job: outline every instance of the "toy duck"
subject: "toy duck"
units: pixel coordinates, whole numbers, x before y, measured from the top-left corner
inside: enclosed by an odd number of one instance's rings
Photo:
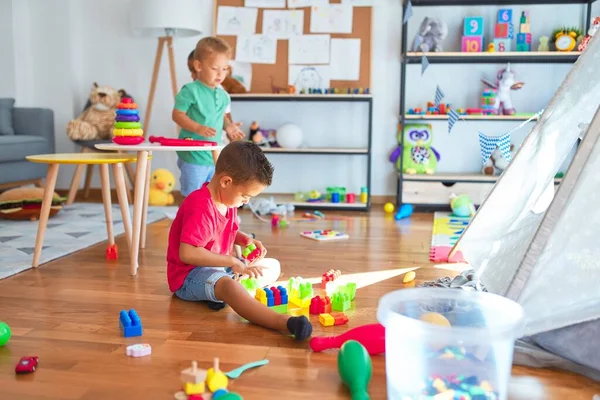
[[[148,197],[148,204],[156,206],[165,206],[174,204],[174,198],[171,192],[175,185],[175,178],[171,172],[165,169],[156,169],[152,174],[150,181],[150,185]]]

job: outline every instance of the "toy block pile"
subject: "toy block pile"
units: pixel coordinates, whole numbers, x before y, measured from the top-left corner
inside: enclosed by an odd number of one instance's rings
[[[340,312],[341,313],[323,313],[319,315],[319,322],[324,326],[334,326],[343,325],[349,322],[349,318],[345,314]]]
[[[289,299],[288,298],[288,293],[287,289],[281,286],[276,287],[266,288],[260,288],[256,289],[255,299],[268,307],[272,308],[277,312],[283,313],[287,312]]]
[[[489,88],[483,90],[481,97],[481,103],[480,107],[484,115],[488,115],[495,114],[495,106],[497,99],[497,90]]]
[[[302,278],[298,277],[289,279],[287,289],[289,302],[301,308],[309,308],[312,298],[314,294],[312,286],[309,282],[305,282]]]
[[[483,47],[484,25],[483,17],[468,17],[464,19],[463,28],[463,33],[461,45],[461,52],[483,52]]]
[[[530,22],[529,11],[523,11],[520,20],[519,33],[517,34],[517,38],[516,51],[531,51],[531,43],[532,39],[530,26]]]
[[[120,328],[122,332],[124,337],[134,337],[142,335],[142,324],[140,319],[137,313],[134,309],[128,310],[130,311],[122,310],[120,311],[119,322]]]
[[[228,394],[227,398],[236,399],[242,399],[239,394],[227,391],[228,381],[227,377],[219,368],[219,359],[215,357],[213,367],[206,370],[198,368],[196,361],[193,361],[191,367],[186,369],[181,372],[181,379],[183,383],[183,391],[187,399],[194,399],[199,400],[212,398],[216,399],[223,396],[224,399],[226,394]],[[210,393],[205,393],[207,388]],[[175,397],[176,397],[182,392],[178,392]]]
[[[497,23],[495,24],[494,35],[494,50],[500,52],[511,52],[511,43],[514,36],[514,28],[512,22],[512,9],[499,9],[497,17]]]

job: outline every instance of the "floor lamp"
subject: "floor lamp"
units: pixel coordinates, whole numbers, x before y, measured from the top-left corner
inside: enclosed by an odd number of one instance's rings
[[[203,6],[203,0],[135,0],[130,3],[130,25],[135,36],[154,37],[158,39],[158,44],[156,52],[150,88],[143,124],[144,134],[147,135],[160,65],[164,48],[166,45],[169,61],[169,66],[173,96],[174,98],[178,91],[173,50],[173,38],[197,36],[202,34],[200,19],[207,13],[206,5]]]

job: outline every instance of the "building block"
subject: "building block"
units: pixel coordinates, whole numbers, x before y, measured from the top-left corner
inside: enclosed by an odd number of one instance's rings
[[[521,24],[519,28],[520,33],[526,33],[530,34],[531,32],[531,28],[529,23],[525,23],[527,24]]]
[[[280,305],[276,305],[272,307],[270,307],[272,310],[280,314],[286,314],[288,311],[288,304],[282,304]]]
[[[350,298],[347,293],[336,292],[333,296],[332,299],[332,310],[335,311],[339,311],[341,312],[345,311],[351,307],[351,302]]]
[[[461,52],[482,52],[483,46],[483,40],[482,36],[463,36],[461,44]]]
[[[319,314],[319,322],[324,326],[332,326],[335,324],[335,320],[329,313]]]
[[[271,287],[270,289],[273,294],[273,306],[280,305],[281,305],[281,295],[279,289],[275,287]]]
[[[244,259],[248,260],[250,263],[260,256],[260,250],[258,249],[254,243],[250,243],[242,252],[242,255]]]
[[[497,23],[495,26],[494,34],[494,38],[509,38],[509,25],[513,25],[512,24],[506,23]]]
[[[314,315],[326,313],[331,313],[331,299],[327,296],[321,297],[323,296],[314,296],[311,300],[309,311],[310,315]]]
[[[290,278],[288,282],[288,302],[293,304],[301,308],[309,308],[311,299],[314,294],[312,286],[309,282],[305,282],[302,278],[298,277],[296,278]]]
[[[350,300],[354,301],[356,294],[356,283],[352,282],[350,282],[346,284],[338,287],[338,291],[342,293],[347,294]]]
[[[271,307],[275,305],[274,302],[274,297],[273,293],[270,289],[266,288],[265,287],[264,291],[266,295],[267,304],[265,304],[269,307]]]
[[[529,33],[519,33],[517,36],[517,45],[520,44],[531,44],[532,40],[532,35]]]
[[[288,303],[288,293],[287,289],[281,286],[278,286],[277,288],[279,292],[281,299],[281,305],[287,305]]]
[[[118,248],[117,244],[113,244],[112,246],[107,246],[106,251],[106,259],[109,260],[117,260],[118,258]]]
[[[343,325],[349,322],[349,319],[346,314],[339,312],[341,313],[332,313],[331,315],[334,319],[334,326]]]
[[[468,17],[464,19],[463,28],[463,36],[483,36],[484,32],[484,21],[483,17]]]
[[[207,371],[203,369],[198,369],[196,361],[192,361],[191,367],[188,368],[182,371],[180,375],[182,382],[187,383],[198,384],[202,383],[203,384],[206,379]]]
[[[266,306],[267,304],[267,296],[265,290],[261,288],[260,288],[256,290],[255,299]]]
[[[151,354],[151,347],[149,344],[143,343],[145,344],[138,344],[127,346],[126,351],[126,355],[132,357],[141,357],[146,356]]]
[[[512,9],[499,9],[498,14],[497,23],[510,23],[512,20]]]
[[[516,51],[519,52],[526,52],[531,51],[531,45],[526,43],[518,43],[516,46]]]
[[[498,52],[510,52],[511,50],[511,40],[509,39],[501,39],[497,38],[495,39],[494,40],[495,50]]]
[[[321,287],[322,289],[326,289],[327,282],[329,282],[333,281],[341,276],[341,271],[339,270],[335,270],[331,269],[322,275]]]
[[[246,278],[240,280],[240,283],[252,297],[255,297],[256,291],[259,287],[258,283],[256,279],[257,278]]]
[[[198,394],[203,394],[205,390],[205,383],[203,382],[196,384],[188,382],[184,382],[184,391],[189,397],[189,395]]]
[[[119,320],[120,327],[123,333],[124,337],[133,337],[142,335],[142,324],[140,319],[137,313],[134,309],[130,309],[128,313],[126,310],[121,310]]]
[[[303,237],[319,241],[344,240],[349,238],[349,235],[335,230],[331,230],[327,229],[327,230],[304,231],[299,234]]]

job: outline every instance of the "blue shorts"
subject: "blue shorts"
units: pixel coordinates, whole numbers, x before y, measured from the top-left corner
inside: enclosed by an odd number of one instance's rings
[[[215,170],[215,166],[201,165],[188,163],[178,158],[177,164],[181,172],[180,177],[181,194],[186,197],[194,191],[200,189],[205,182],[209,182],[213,177]]]
[[[217,281],[224,277],[232,279],[234,278],[234,273],[230,267],[225,268],[213,267],[196,267],[188,274],[181,288],[175,292],[176,296],[183,300],[190,301],[202,301],[223,302],[216,298],[214,289]]]

